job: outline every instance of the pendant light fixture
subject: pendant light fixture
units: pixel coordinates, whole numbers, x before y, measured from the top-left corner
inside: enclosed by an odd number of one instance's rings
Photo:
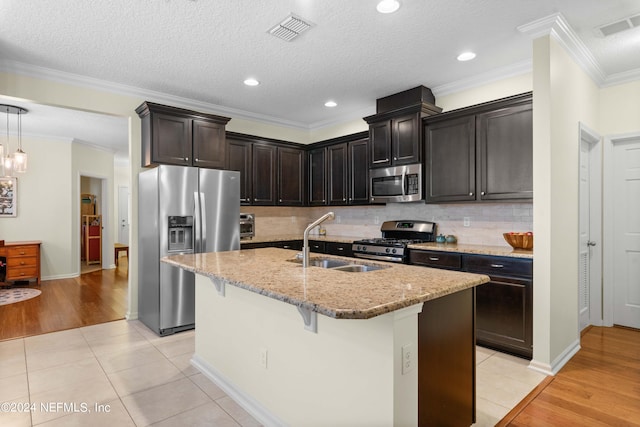
[[[18,173],[22,173],[26,172],[27,166],[27,155],[22,149],[22,115],[28,113],[26,109],[12,105],[0,104],[0,111],[6,112],[6,136],[5,143],[0,146],[0,156],[2,172],[2,176],[12,176],[14,172]],[[16,131],[18,148],[15,153],[10,154],[10,114],[17,114],[17,126]]]

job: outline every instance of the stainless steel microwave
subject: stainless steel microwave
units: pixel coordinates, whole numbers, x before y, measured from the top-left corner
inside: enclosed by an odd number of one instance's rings
[[[422,200],[422,164],[411,164],[407,165],[372,169],[370,171],[370,181],[371,201],[376,202],[413,202]]]

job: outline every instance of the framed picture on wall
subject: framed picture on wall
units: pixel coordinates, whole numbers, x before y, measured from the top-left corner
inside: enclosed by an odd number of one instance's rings
[[[0,217],[16,217],[17,213],[17,178],[13,177],[0,177]]]

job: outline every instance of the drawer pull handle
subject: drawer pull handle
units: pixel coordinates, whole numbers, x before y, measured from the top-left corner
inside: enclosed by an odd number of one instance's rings
[[[21,250],[20,255],[24,255],[25,253],[26,252],[22,251]]]
[[[429,260],[432,261],[439,261],[439,257],[429,257]]]
[[[493,268],[504,268],[504,265],[502,264],[491,264],[489,265]]]
[[[291,247],[292,246],[284,245],[283,248],[286,249],[290,249]]]
[[[344,251],[344,248],[342,247],[338,247],[337,250],[340,251]]]
[[[22,260],[20,263],[20,265],[24,265],[25,264]]]
[[[21,272],[20,275],[23,276],[26,274],[23,272]]]

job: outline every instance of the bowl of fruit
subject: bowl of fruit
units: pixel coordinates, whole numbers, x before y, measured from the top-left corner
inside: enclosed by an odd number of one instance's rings
[[[533,232],[509,232],[507,233],[503,233],[503,236],[507,243],[515,249],[533,249]]]

